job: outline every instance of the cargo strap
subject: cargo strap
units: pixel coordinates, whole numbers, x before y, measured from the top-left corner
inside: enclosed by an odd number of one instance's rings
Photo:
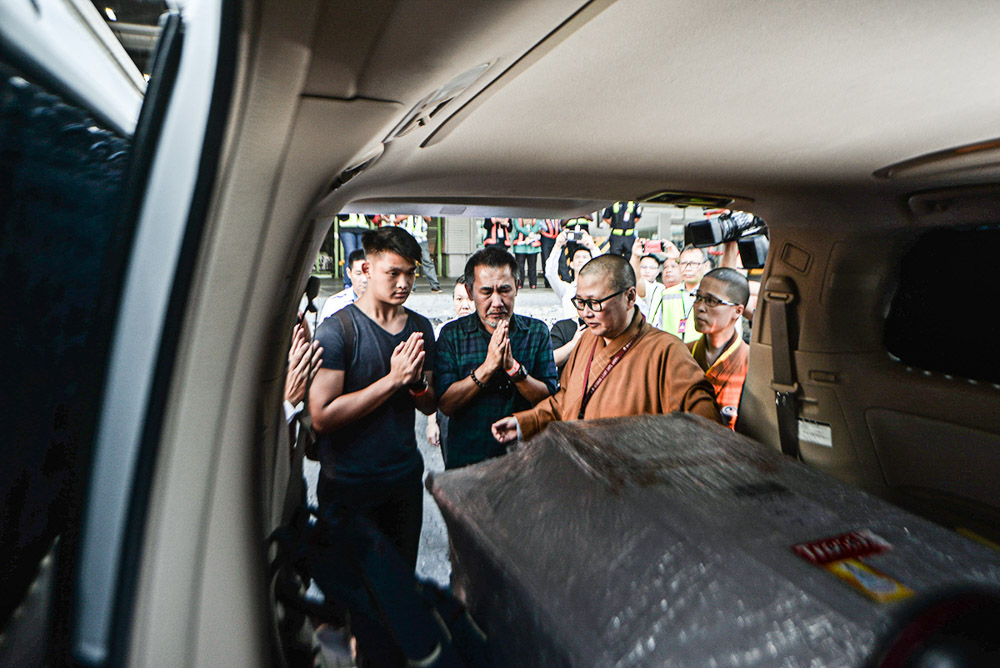
[[[796,298],[794,283],[788,277],[770,277],[765,284],[765,298],[768,304],[771,327],[772,367],[773,378],[771,386],[775,393],[778,430],[782,453],[798,459],[799,451],[797,416],[799,385],[795,378],[790,317],[791,306]]]

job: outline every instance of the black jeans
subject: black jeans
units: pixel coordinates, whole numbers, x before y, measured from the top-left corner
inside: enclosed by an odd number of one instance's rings
[[[631,256],[631,250],[636,237],[634,233],[630,235],[611,235],[609,241],[609,253],[616,254],[628,258]]]
[[[544,267],[554,247],[555,239],[544,236],[541,237],[541,256],[543,272],[544,274]],[[544,278],[546,287],[551,287],[547,277]]]
[[[538,253],[533,253],[529,254],[523,253],[515,253],[522,277],[524,282],[528,284],[532,288],[537,287],[537,263]],[[526,260],[528,268],[526,273],[525,266]]]
[[[377,480],[358,482],[332,481],[321,476],[318,484],[319,516],[329,521],[334,521],[347,515],[358,514],[368,519],[381,531],[398,550],[404,561],[415,570],[423,516],[422,466],[398,479],[386,482]]]

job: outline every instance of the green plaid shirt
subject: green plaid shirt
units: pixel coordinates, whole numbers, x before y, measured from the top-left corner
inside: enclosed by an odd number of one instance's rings
[[[507,449],[492,437],[491,425],[499,419],[532,407],[531,403],[521,395],[503,370],[498,370],[491,379],[479,378],[488,387],[450,418],[444,453],[446,468],[456,468],[504,454]],[[437,344],[437,357],[434,372],[435,389],[439,398],[452,384],[465,378],[486,359],[491,336],[482,325],[477,312],[447,323],[441,330]],[[513,356],[534,379],[544,382],[552,394],[558,389],[558,379],[547,327],[540,320],[515,314],[511,317],[509,332]]]

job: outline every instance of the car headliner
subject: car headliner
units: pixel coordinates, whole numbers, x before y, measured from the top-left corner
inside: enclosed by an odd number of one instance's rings
[[[641,197],[663,189],[735,195],[766,206],[769,197],[800,193],[803,188],[848,188],[875,201],[928,187],[981,181],[992,166],[956,170],[952,160],[938,168],[903,172],[888,183],[872,175],[881,168],[935,151],[994,139],[1000,103],[1000,74],[990,14],[999,12],[988,3],[914,3],[848,0],[805,6],[798,3],[685,2],[657,0],[598,0],[588,3],[561,0],[547,3],[381,2],[364,11],[329,1],[318,13],[314,52],[304,88],[301,122],[313,115],[335,118],[349,105],[369,105],[367,135],[348,163],[380,155],[360,176],[331,195],[313,213],[326,216],[341,210],[401,210],[414,203],[434,204],[416,209],[428,214],[455,213],[436,205],[460,202],[481,204],[463,212],[472,216],[523,203],[540,214],[587,212],[607,201]],[[415,103],[455,76],[482,63],[492,63],[485,74],[425,126],[382,147],[382,141]]]

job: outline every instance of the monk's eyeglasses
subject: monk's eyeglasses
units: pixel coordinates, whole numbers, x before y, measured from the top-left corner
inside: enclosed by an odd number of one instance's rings
[[[627,288],[600,299],[581,299],[574,296],[571,300],[574,306],[579,312],[589,306],[593,312],[601,312],[603,309],[603,303],[613,298],[626,292],[629,289]]]

